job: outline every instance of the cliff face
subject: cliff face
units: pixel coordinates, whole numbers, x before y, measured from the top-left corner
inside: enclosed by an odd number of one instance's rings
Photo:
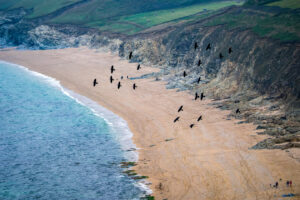
[[[131,50],[135,55],[132,61],[139,62],[143,62],[156,65],[164,66],[165,70],[172,72],[187,70],[188,74],[188,78],[179,78],[183,82],[187,82],[192,78],[196,78],[200,75],[205,82],[210,82],[206,85],[214,86],[212,83],[221,83],[225,81],[231,91],[222,91],[222,88],[212,91],[214,96],[224,98],[237,92],[242,93],[246,89],[253,89],[262,94],[268,94],[274,96],[278,95],[282,98],[296,97],[300,98],[299,78],[300,44],[283,43],[265,38],[260,38],[249,31],[239,29],[228,31],[221,26],[211,27],[205,27],[200,24],[193,24],[187,27],[178,27],[161,36],[152,38],[148,37],[135,38],[127,40],[120,46],[119,52],[120,56],[126,56]],[[199,44],[199,49],[194,49],[195,41]],[[211,43],[211,49],[206,51],[206,46]],[[233,51],[231,54],[227,53],[230,46]],[[201,65],[197,66],[199,59],[202,61]],[[224,58],[218,58],[221,52]],[[231,81],[226,81],[230,77],[234,79]],[[190,89],[187,85],[185,89]],[[195,84],[194,87],[199,88]]]
[[[223,109],[230,109],[233,113],[229,116],[245,120],[239,123],[253,122],[258,125],[258,129],[264,129],[263,134],[275,136],[258,144],[253,148],[287,148],[299,145],[300,125],[300,76],[300,43],[286,43],[257,36],[247,29],[227,29],[223,25],[213,26],[205,26],[205,19],[197,22],[167,27],[154,31],[127,37],[119,35],[109,35],[101,34],[93,30],[69,26],[49,26],[23,20],[24,12],[11,11],[10,13],[2,13],[0,20],[0,37],[3,44],[19,45],[31,48],[41,48],[39,49],[85,46],[108,49],[127,59],[130,51],[134,51],[132,62],[140,62],[161,68],[161,72],[153,75],[159,80],[168,81],[167,88],[177,88],[181,90],[188,90],[192,93],[197,92],[203,92],[207,97],[215,99],[213,105]],[[235,114],[235,109],[241,109],[241,114]],[[211,43],[211,49],[206,51],[206,46]],[[187,73],[187,78],[182,76],[184,69]],[[194,46],[196,41],[199,47],[195,50]],[[231,46],[233,52],[229,54],[228,50]],[[201,77],[201,83],[197,83],[198,77]],[[221,52],[223,56],[222,60],[218,57]],[[201,66],[197,65],[201,59]]]
[[[17,9],[7,12],[0,12],[0,45],[5,46],[16,46],[28,48],[39,49],[61,48],[72,47],[76,47],[84,45],[89,46],[94,35],[92,30],[70,26],[55,26],[45,25],[38,22],[38,20],[33,21],[31,20],[26,20],[24,17],[29,10]]]
[[[258,129],[266,129],[262,134],[275,136],[258,144],[253,148],[279,148],[300,147],[300,100],[300,76],[300,44],[290,43],[283,43],[279,41],[259,37],[248,30],[236,29],[228,30],[223,25],[209,27],[204,25],[204,21],[185,26],[178,26],[157,34],[149,33],[125,40],[119,49],[119,55],[126,58],[131,50],[134,53],[133,62],[142,62],[146,64],[157,65],[162,69],[161,73],[154,75],[158,78],[168,82],[167,88],[177,88],[194,92],[204,92],[206,96],[216,100],[213,104],[219,108],[232,110],[231,116],[246,120],[239,123],[253,122],[258,125]],[[199,44],[199,48],[194,49],[194,42]],[[206,45],[211,44],[211,50],[206,50]],[[183,78],[183,71],[187,71],[187,77]],[[241,114],[234,114],[239,107]],[[201,76],[201,82],[197,85],[197,79]],[[229,55],[230,46],[233,52]],[[219,58],[220,53],[225,57]],[[201,59],[201,66],[197,65]]]

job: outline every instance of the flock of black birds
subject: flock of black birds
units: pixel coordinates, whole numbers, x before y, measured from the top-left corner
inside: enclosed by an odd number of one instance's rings
[[[200,95],[200,97],[196,91],[194,100],[197,100],[198,98],[202,101],[203,100],[205,96],[203,92]],[[195,42],[194,44],[194,48],[196,51],[198,47],[199,49],[199,46],[197,42]],[[175,123],[180,120],[180,116],[177,116],[174,120],[173,122]],[[211,49],[211,44],[209,43],[206,48],[206,52],[207,51]],[[178,113],[182,111],[183,111],[183,105],[181,105],[178,110]],[[201,59],[200,58],[196,66],[200,66],[202,63]],[[231,46],[228,50],[228,52],[230,55],[233,51]],[[219,59],[223,59],[224,57],[222,53],[219,53]],[[185,71],[183,71],[183,77],[185,77],[187,76],[187,72]],[[198,123],[201,119],[202,121],[202,115],[200,115],[197,120]],[[197,84],[199,84],[201,80],[201,78],[200,76],[197,80]],[[236,112],[236,114],[240,114],[240,109],[237,109]],[[190,128],[192,128],[196,125],[193,123],[191,125],[190,123]]]
[[[204,93],[202,92],[200,95],[200,97],[196,91],[194,100],[196,101],[198,98],[202,101],[205,97]],[[175,123],[180,120],[180,116],[177,116],[174,120],[173,122]],[[199,47],[197,42],[194,43],[194,47],[195,51]],[[111,75],[116,70],[112,64],[111,69]],[[181,105],[178,110],[178,113],[183,111],[183,105]],[[120,80],[117,85],[117,88],[120,89],[122,85]],[[209,43],[206,48],[206,51],[211,49],[211,44]],[[94,78],[93,84],[94,88],[98,83],[96,79],[95,80]],[[201,59],[200,58],[196,66],[200,66],[202,63]],[[224,57],[222,53],[219,53],[219,59],[223,59]],[[131,50],[131,52],[129,54],[129,60],[131,60],[133,55]],[[113,83],[114,79],[112,75],[110,77],[110,83]],[[200,115],[197,120],[197,122],[201,121],[202,119],[202,115]],[[232,53],[232,49],[231,46],[228,50],[228,53],[230,54]],[[187,76],[187,72],[185,70],[183,73],[183,77],[185,77]],[[134,90],[138,87],[137,86],[134,82],[133,86],[133,90]],[[197,80],[197,84],[199,84],[201,80],[201,78],[200,76]],[[236,114],[240,114],[240,109],[236,109]],[[193,123],[188,127],[192,128],[196,125]],[[138,64],[137,69],[138,70],[142,69],[141,68],[140,64]],[[121,81],[123,78],[123,76],[121,76]],[[128,80],[128,75],[127,78]]]
[[[112,64],[110,71],[112,75],[116,70]],[[95,87],[98,83],[96,77],[93,82],[93,86]],[[121,82],[121,81],[119,81],[117,85],[117,89],[120,89],[122,85]],[[111,74],[110,76],[110,83],[113,83],[114,79],[115,80]],[[134,83],[133,85],[133,89],[134,91],[137,87],[136,83]],[[137,69],[138,70],[142,69],[141,68],[140,64],[138,64]],[[132,52],[130,52],[129,57],[129,59],[131,59],[133,55],[132,56]],[[119,77],[121,78],[121,80],[123,80],[123,76]],[[129,79],[128,75],[127,78],[128,79]]]

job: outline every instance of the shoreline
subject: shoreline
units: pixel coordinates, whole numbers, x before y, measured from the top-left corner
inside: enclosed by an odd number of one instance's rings
[[[21,69],[32,75],[41,79],[48,84],[58,89],[65,95],[72,99],[83,106],[86,107],[92,111],[94,115],[103,119],[107,124],[110,128],[114,135],[114,137],[120,146],[123,151],[124,157],[128,162],[138,162],[138,152],[130,149],[137,149],[135,145],[132,140],[133,134],[130,130],[126,121],[119,116],[107,109],[101,106],[92,100],[86,97],[65,88],[61,85],[60,81],[54,78],[40,73],[35,71],[33,71],[26,67],[21,65],[0,60],[0,64],[2,63],[10,65]],[[147,195],[152,194],[152,190],[147,186],[145,181],[141,180],[142,181],[136,181],[136,187],[140,188],[140,190]],[[120,133],[126,133],[125,136]]]
[[[158,199],[168,198],[173,199],[196,199],[201,196],[205,199],[231,199],[235,196],[246,199],[250,199],[255,196],[267,196],[276,192],[269,188],[269,184],[280,178],[284,180],[291,177],[296,186],[300,179],[299,163],[287,156],[286,151],[274,150],[265,150],[255,151],[247,148],[265,137],[256,134],[255,126],[251,124],[237,125],[238,119],[226,120],[227,111],[222,111],[207,105],[212,101],[208,100],[201,102],[190,101],[193,97],[185,92],[178,92],[174,90],[166,90],[163,82],[158,82],[151,79],[145,79],[130,81],[126,80],[120,91],[108,83],[109,69],[112,60],[116,64],[118,78],[123,72],[135,77],[158,69],[142,66],[142,71],[136,72],[135,67],[136,63],[129,63],[125,60],[120,60],[117,56],[106,53],[100,53],[90,49],[80,48],[78,49],[71,49],[36,51],[16,50],[0,51],[0,59],[25,66],[34,71],[41,73],[59,80],[64,87],[96,102],[126,120],[133,135],[133,140],[139,150],[139,165],[133,168],[140,174],[148,176],[154,196]],[[177,108],[184,103],[184,113],[180,114],[182,119],[179,124],[173,124],[173,118],[178,115]],[[202,123],[196,125],[195,129],[190,129],[189,125],[199,114],[203,114],[204,118]],[[100,85],[92,89],[91,81],[95,76],[99,77]],[[131,88],[132,82],[137,82],[138,88],[135,92]],[[269,159],[275,154],[277,158]],[[295,150],[298,156],[300,151]],[[87,66],[83,68],[85,62]],[[277,163],[282,163],[279,167]]]

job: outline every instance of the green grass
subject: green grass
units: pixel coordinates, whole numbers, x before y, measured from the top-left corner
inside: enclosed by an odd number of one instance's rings
[[[151,0],[151,2],[148,0],[94,0],[87,3],[76,8],[74,8],[51,20],[51,22],[62,23],[81,24],[81,25],[105,21],[105,22],[118,20],[121,16],[125,16],[152,11],[166,9],[176,8],[182,7],[186,5],[193,5],[197,2],[201,2],[212,1],[212,0],[159,0]]]
[[[181,18],[193,15],[200,12],[205,11],[211,11],[220,9],[229,6],[236,5],[240,5],[243,3],[239,3],[235,1],[224,1],[222,2],[218,2],[199,4],[194,5],[186,7],[174,9],[161,10],[157,11],[141,13],[133,15],[122,17],[119,20],[121,23],[122,21],[127,22],[132,22],[143,26],[147,28],[160,24],[171,21]]]
[[[115,33],[133,34],[154,26],[168,22],[176,23],[186,21],[196,20],[210,12],[232,5],[241,5],[242,2],[235,0],[151,0],[151,2],[148,0],[93,0],[69,9],[62,13],[46,21],[49,23],[60,24],[71,24],[95,28],[97,28],[102,31],[117,32]],[[33,11],[25,17],[29,18],[34,18],[46,15],[66,6],[77,2],[81,0],[0,0],[0,10],[8,10],[22,7]]]
[[[257,34],[264,37],[269,37],[280,40],[285,42],[300,41],[300,13],[293,13],[283,12],[278,14],[276,13],[263,13],[257,14],[242,12],[244,13],[235,13],[227,14],[214,18],[205,24],[209,26],[213,26],[222,24],[229,29],[239,28],[250,29]]]
[[[87,24],[89,27],[98,28],[101,30],[122,33],[124,33],[128,35],[133,34],[151,27],[168,22],[172,22],[176,23],[180,21],[190,21],[198,19],[208,15],[212,11],[229,6],[234,5],[239,5],[243,4],[236,1],[224,1],[220,2],[217,2],[201,4],[197,4],[190,6],[183,7],[171,9],[166,9],[157,11],[145,12],[132,15],[128,15],[122,16],[118,18],[113,18],[109,20],[101,20],[92,22]],[[65,18],[58,20],[66,22],[70,19]]]
[[[182,18],[187,18],[205,10],[210,11],[216,10],[228,6],[235,5],[239,5],[243,4],[233,0],[229,1],[217,1],[212,2],[212,0],[207,1],[179,0],[154,0],[150,3],[144,0],[136,1],[132,7],[132,1],[128,7],[128,0],[120,0],[120,2],[112,1],[109,3],[105,2],[108,0],[99,1],[96,0],[78,8],[75,8],[51,20],[52,23],[65,24],[69,23],[74,24],[97,28],[100,30],[120,33],[124,33],[130,35],[159,24],[178,20]],[[196,4],[193,2],[208,2],[204,3]],[[158,10],[155,6],[159,6]]]
[[[8,9],[22,8],[29,9],[33,9],[33,11],[30,15],[26,16],[29,18],[33,18],[45,15],[53,12],[61,8],[69,5],[79,1],[79,0],[30,0],[0,0],[0,8],[1,10]]]
[[[267,4],[269,6],[278,6],[283,8],[287,8],[294,9],[300,8],[300,1],[298,0],[281,0],[279,1],[278,1]]]

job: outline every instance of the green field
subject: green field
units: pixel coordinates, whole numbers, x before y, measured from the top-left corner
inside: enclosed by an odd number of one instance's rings
[[[200,0],[196,1],[190,0],[181,1],[177,0],[170,1],[166,1],[153,0],[151,4],[146,1],[137,1],[133,6],[127,7],[128,0],[123,0],[119,2],[114,1],[109,4],[105,3],[105,1],[101,2],[95,1],[82,7],[76,8],[53,19],[49,22],[54,23],[63,24],[68,23],[87,26],[107,31],[129,34],[135,33],[153,26],[194,15],[205,10],[206,12],[215,10],[232,5],[239,5],[243,4],[233,0],[229,1],[204,1],[208,3],[190,3],[193,2],[205,2]],[[160,4],[160,9],[155,9],[155,5]],[[161,9],[166,8],[168,9]]]
[[[296,9],[300,8],[300,0],[281,0],[279,1],[278,1],[267,4],[269,6],[278,6],[284,8]]]
[[[66,9],[61,13],[51,18],[47,18],[47,23],[58,24],[71,24],[94,28],[104,31],[126,34],[128,35],[137,33],[155,26],[160,25],[166,26],[177,23],[186,23],[199,20],[215,14],[217,10],[230,6],[243,4],[243,2],[238,0],[151,0],[151,4],[148,0],[91,0],[74,7]],[[257,12],[255,7],[250,13],[245,8],[242,12],[232,13],[228,13],[213,17],[204,24],[210,26],[223,24],[230,29],[237,28],[250,29],[257,34],[264,37],[269,37],[285,41],[300,41],[300,13],[294,9],[300,8],[300,0],[248,0],[243,7],[252,6],[258,6],[261,8]],[[67,6],[78,2],[82,0],[0,0],[0,10],[10,10],[23,7],[29,11],[26,18],[32,19],[38,17],[47,15]],[[270,6],[276,6],[284,8],[279,10]]]
[[[82,5],[78,7],[71,9],[51,20],[51,22],[60,23],[85,24],[96,23],[103,22],[116,21],[122,16],[126,16],[153,11],[166,9],[179,8],[189,5],[193,5],[197,3],[212,2],[212,0],[151,0],[151,3],[147,0],[93,0]],[[218,0],[219,2],[222,0]]]
[[[160,24],[178,19],[192,15],[196,14],[197,13],[205,11],[205,12],[210,11],[212,11],[229,6],[235,5],[239,5],[243,4],[235,1],[224,1],[222,2],[217,2],[201,4],[198,4],[191,6],[181,8],[173,9],[162,10],[150,12],[141,13],[133,15],[121,17],[118,21],[121,23],[122,22],[132,22],[140,25],[147,28]]]
[[[291,13],[287,12],[275,13],[261,12],[258,14],[243,12],[245,13],[233,13],[227,14],[220,16],[208,21],[206,25],[211,26],[219,25],[224,24],[227,28],[232,29],[237,28],[250,29],[254,32],[261,36],[265,37],[269,37],[283,41],[300,41],[300,13]]]
[[[58,15],[47,18],[47,23],[62,24],[70,24],[96,28],[100,30],[128,34],[133,34],[151,27],[168,22],[178,22],[182,20],[197,20],[207,15],[207,13],[229,6],[242,4],[241,0],[151,0],[151,4],[148,0],[92,0],[81,4],[78,6],[66,9],[66,10]],[[82,0],[0,0],[0,10],[10,10],[18,8],[28,9],[29,13],[26,18],[32,19],[47,15],[67,6],[78,2]]]
[[[81,1],[79,0],[53,0],[55,1],[47,0],[0,0],[0,10],[4,10],[11,9],[19,8],[21,7],[27,9],[33,9],[33,12],[26,17],[31,18],[33,18],[45,15],[53,12],[63,7],[67,6],[76,2]]]

